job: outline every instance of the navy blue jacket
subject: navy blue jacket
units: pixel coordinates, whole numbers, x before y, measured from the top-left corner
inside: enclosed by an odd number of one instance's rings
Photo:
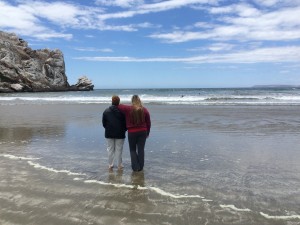
[[[117,106],[111,105],[110,107],[106,109],[103,113],[102,120],[103,127],[105,128],[105,138],[120,139],[126,138],[125,137],[125,133],[127,129],[126,128],[126,124],[125,115],[119,110]]]

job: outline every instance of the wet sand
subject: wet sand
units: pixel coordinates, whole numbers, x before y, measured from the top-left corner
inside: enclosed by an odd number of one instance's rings
[[[123,158],[125,167],[123,172],[107,170],[107,158],[101,123],[101,115],[107,105],[83,105],[51,104],[49,105],[9,105],[0,107],[0,223],[7,225],[30,224],[218,224],[300,224],[300,218],[300,167],[299,163],[300,155],[298,148],[300,144],[300,107],[262,106],[188,106],[146,105],[151,114],[153,127],[146,145],[146,164],[144,173],[131,173],[127,142],[125,143]]]

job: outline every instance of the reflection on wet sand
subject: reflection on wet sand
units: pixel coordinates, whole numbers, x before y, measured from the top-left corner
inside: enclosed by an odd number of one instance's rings
[[[124,183],[122,178],[123,176],[123,170],[116,170],[118,171],[109,170],[108,177],[108,183],[115,183],[119,184]]]
[[[7,142],[18,141],[28,141],[32,139],[33,135],[33,129],[31,128],[20,127],[18,128],[6,128],[0,127],[0,140],[7,141]]]
[[[50,139],[58,135],[59,134],[64,134],[65,127],[62,124],[61,126],[57,126],[53,127],[54,126],[46,127],[14,127],[8,128],[4,127],[0,127],[0,140],[8,142],[14,142],[17,144],[22,145],[25,143],[30,143],[33,139],[37,139],[41,138]]]
[[[130,184],[127,185],[127,187],[134,189],[138,188],[141,189],[142,187],[146,187],[145,182],[145,176],[144,171],[139,171],[141,172],[132,172],[130,178]],[[113,171],[115,170],[109,170],[108,173],[108,180],[107,178],[108,184],[122,184],[126,183],[126,178],[123,179],[123,170],[119,170]],[[144,188],[147,189],[149,188]]]
[[[131,177],[131,184],[135,186],[145,187],[145,176],[144,171],[139,171],[141,172],[132,172]]]

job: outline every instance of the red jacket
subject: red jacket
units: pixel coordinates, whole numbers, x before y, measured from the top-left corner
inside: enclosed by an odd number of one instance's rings
[[[133,107],[133,106],[126,105],[120,104],[118,107],[120,111],[124,113],[126,118],[126,126],[128,130],[129,133],[133,132],[146,131],[148,131],[147,132],[149,136],[151,125],[151,121],[149,111],[144,107],[143,106],[145,118],[145,122],[139,125],[133,125],[130,119],[130,113]]]

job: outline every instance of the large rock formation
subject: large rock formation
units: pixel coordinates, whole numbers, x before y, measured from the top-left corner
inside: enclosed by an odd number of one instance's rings
[[[83,76],[79,78],[77,83],[76,83],[75,87],[82,91],[93,90],[94,85],[93,85],[91,80],[90,80],[85,76]]]
[[[75,85],[70,86],[67,80],[67,77],[65,73],[65,66],[63,54],[59,49],[51,50],[47,49],[33,50],[29,47],[27,42],[19,38],[14,34],[0,31],[0,92],[11,92],[34,91],[34,92],[41,91],[57,91],[80,90],[93,90],[93,86],[90,82],[84,83],[88,86],[76,86],[80,81]]]

